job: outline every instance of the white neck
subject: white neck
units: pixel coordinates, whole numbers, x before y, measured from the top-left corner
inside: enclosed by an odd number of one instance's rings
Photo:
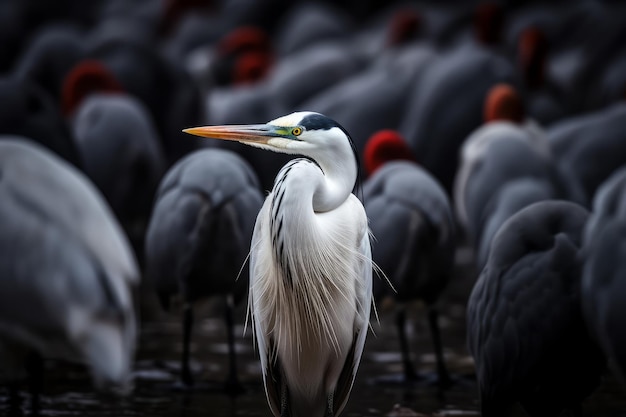
[[[357,178],[357,165],[352,150],[348,144],[348,149],[344,146],[338,146],[333,149],[326,149],[319,151],[319,155],[312,155],[323,171],[323,179],[317,186],[314,191],[312,204],[314,212],[323,212],[332,210],[343,204],[350,194]]]

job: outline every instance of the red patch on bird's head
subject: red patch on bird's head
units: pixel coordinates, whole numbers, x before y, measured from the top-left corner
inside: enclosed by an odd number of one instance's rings
[[[237,58],[235,65],[233,77],[233,84],[238,85],[251,84],[262,80],[268,73],[272,63],[272,58],[270,54],[263,52],[251,51],[243,54]]]
[[[368,176],[373,174],[379,168],[388,162],[396,160],[407,160],[416,162],[416,158],[402,136],[396,130],[386,129],[377,132],[372,135],[366,144],[364,151],[365,166]]]
[[[487,123],[492,121],[505,120],[520,124],[524,119],[524,109],[522,101],[516,90],[511,86],[507,84],[496,84],[488,91],[484,105],[484,122]]]
[[[536,27],[531,26],[523,30],[519,38],[518,45],[518,63],[523,74],[526,82],[529,87],[537,87],[543,84],[545,72],[545,67],[548,51],[548,41],[543,31]]]
[[[105,93],[119,93],[124,91],[122,86],[115,77],[100,61],[94,60],[85,60],[76,65],[65,77],[62,88],[62,111],[65,116],[71,115],[83,100],[89,95],[96,92]]]
[[[388,44],[392,46],[399,45],[410,41],[416,38],[419,34],[422,24],[422,19],[420,14],[411,9],[404,9],[395,13],[391,21]]]
[[[494,45],[500,42],[502,29],[504,20],[504,13],[502,7],[498,4],[489,2],[485,2],[478,5],[475,10],[474,17],[474,29],[475,35],[478,41],[486,45]]]
[[[262,29],[251,26],[244,26],[235,29],[220,39],[217,45],[217,53],[222,56],[234,55],[250,51],[270,52],[271,48],[271,43],[269,37]]]

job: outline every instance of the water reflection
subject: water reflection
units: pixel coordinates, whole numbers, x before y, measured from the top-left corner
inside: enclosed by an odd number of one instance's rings
[[[158,315],[144,319],[135,370],[135,391],[131,397],[123,399],[104,397],[93,392],[89,376],[81,366],[51,361],[46,362],[44,395],[41,400],[43,416],[173,416],[188,417],[211,416],[219,417],[270,416],[263,388],[259,363],[252,346],[250,331],[243,335],[243,324],[236,328],[239,376],[247,392],[233,398],[223,393],[223,382],[227,378],[228,364],[225,329],[221,317],[208,310],[204,316],[215,317],[202,320],[194,331],[192,350],[192,367],[199,385],[191,391],[176,390],[179,368],[179,357],[181,350],[180,326],[175,316]],[[400,417],[429,415],[459,417],[478,415],[477,390],[473,373],[473,364],[465,347],[464,291],[471,287],[471,282],[458,281],[444,302],[442,328],[447,363],[456,383],[442,395],[438,390],[434,377],[435,363],[429,336],[421,309],[417,308],[412,311],[413,322],[410,333],[417,369],[423,378],[410,386],[399,382],[402,368],[398,342],[396,337],[392,311],[380,311],[380,324],[373,321],[365,352],[352,395],[342,416],[349,417],[387,416]],[[603,388],[585,403],[584,413],[595,416],[616,416],[616,410],[626,410],[626,401],[620,386],[610,378]],[[0,413],[7,414],[7,391],[4,387],[0,391]],[[28,415],[30,405],[28,392],[22,391],[23,409]],[[241,306],[239,312],[241,324],[246,314]]]

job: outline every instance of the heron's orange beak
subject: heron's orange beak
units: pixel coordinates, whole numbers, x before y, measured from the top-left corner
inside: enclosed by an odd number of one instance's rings
[[[281,137],[281,135],[274,126],[263,124],[256,124],[254,125],[232,125],[210,126],[196,127],[184,129],[183,132],[194,135],[203,137],[242,142],[266,144],[271,138]]]

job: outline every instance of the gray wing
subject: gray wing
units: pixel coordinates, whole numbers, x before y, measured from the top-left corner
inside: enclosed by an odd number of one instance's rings
[[[18,325],[32,335],[36,334],[45,335],[54,329],[58,332],[65,329],[72,335],[83,323],[72,321],[72,313],[83,312],[100,317],[123,316],[132,321],[133,311],[130,286],[138,282],[139,276],[133,256],[127,241],[102,198],[85,177],[60,159],[26,140],[5,140],[0,142],[0,257],[0,275],[3,288],[0,292],[0,309],[3,320],[14,326]],[[37,304],[37,309],[28,308]]]
[[[488,253],[493,237],[506,220],[523,208],[533,203],[557,197],[551,184],[547,181],[534,178],[523,178],[508,182],[494,195],[485,209],[485,218],[483,227],[477,239],[479,244],[476,258],[477,264],[481,269],[485,264]]]
[[[83,102],[72,120],[73,135],[80,157],[83,169],[104,195],[111,206],[122,222],[131,221],[138,215],[147,217],[159,182],[165,171],[166,161],[159,142],[159,137],[146,108],[136,99],[129,96],[113,95],[92,95]]]
[[[541,202],[526,208],[507,221],[497,234],[487,263],[470,297],[468,304],[468,339],[470,351],[474,357],[483,401],[503,401],[512,396],[518,399],[544,391],[554,384],[554,396],[570,394],[579,395],[598,381],[599,372],[588,370],[597,365],[597,355],[591,355],[594,350],[584,328],[580,311],[578,286],[581,266],[579,254],[581,230],[586,220],[586,212],[581,207],[562,202]],[[571,370],[571,361],[587,361],[584,368]]]
[[[232,290],[234,280],[249,250],[254,221],[262,203],[262,198],[256,177],[244,160],[228,151],[212,149],[193,152],[174,166],[162,183],[146,237],[147,276],[155,285],[158,293],[163,297],[180,292],[191,298],[206,296],[210,293],[224,293]],[[191,275],[198,273],[204,277],[200,280],[194,279]]]
[[[372,178],[367,181],[364,187],[364,198],[366,205],[371,197],[378,195],[384,195],[401,203],[412,209],[420,211],[438,231],[439,243],[444,245],[448,242],[454,241],[455,235],[454,218],[450,201],[443,187],[432,175],[420,166],[408,161],[394,161],[387,163],[374,174]]]
[[[383,271],[394,287],[398,287],[400,277],[397,273],[410,250],[407,244],[414,232],[412,218],[418,216],[417,224],[420,217],[419,212],[411,211],[397,201],[387,199],[382,196],[366,199],[366,210],[370,219],[370,227],[374,238],[372,244],[373,259],[377,266]],[[383,277],[379,277],[374,284],[376,301],[379,302],[383,295],[389,294],[393,291],[389,285]]]
[[[531,178],[546,180],[551,178],[551,168],[548,162],[540,156],[527,144],[520,141],[497,141],[490,145],[483,159],[475,165],[475,170],[469,175],[465,196],[465,205],[468,218],[468,231],[474,242],[477,243],[484,227],[484,222],[489,218],[486,209],[490,201],[507,182],[521,178]]]
[[[588,200],[592,199],[596,190],[604,180],[608,178],[613,172],[626,163],[626,151],[624,147],[626,142],[626,132],[623,128],[623,121],[626,116],[626,105],[616,105],[573,121],[566,121],[547,131],[561,170],[572,174],[580,183],[584,189]]]
[[[626,377],[626,336],[623,331],[624,327],[624,297],[626,293],[626,286],[623,278],[623,274],[626,267],[626,223],[622,221],[611,220],[602,225],[602,230],[597,230],[595,238],[586,244],[587,256],[582,279],[582,305],[589,328],[590,333],[596,338],[617,374],[623,381]]]
[[[39,214],[55,224],[66,234],[80,242],[102,261],[103,267],[108,274],[122,278],[128,283],[138,284],[139,276],[135,261],[126,238],[108,206],[100,194],[83,174],[54,155],[50,154],[35,144],[24,141],[15,140],[0,142],[0,161],[2,165],[4,192],[10,193],[13,198],[24,206],[45,208]]]
[[[426,281],[434,282],[428,274],[419,274],[416,268],[426,268],[435,273],[445,273],[449,268],[454,251],[455,238],[454,223],[451,206],[443,189],[430,175],[413,163],[405,162],[390,162],[378,170],[366,184],[364,188],[364,199],[374,238],[372,249],[375,262],[385,273],[392,282],[400,297],[414,298],[417,294],[415,288],[422,288],[420,296],[430,296],[437,292],[434,287],[425,294],[423,285],[430,287]],[[376,298],[380,297],[388,287],[386,282],[377,279],[374,286]],[[428,262],[422,262],[416,259],[416,254],[420,251],[424,253],[428,252]],[[405,291],[400,290],[406,285],[414,289]],[[438,274],[437,279],[444,278]]]
[[[452,53],[444,55],[426,68],[423,74],[413,88],[400,130],[411,145],[421,164],[438,178],[446,189],[451,189],[453,178],[456,171],[458,151],[463,140],[477,127],[483,122],[481,110],[485,95],[489,88],[496,83],[510,81],[514,71],[508,62],[490,53],[474,48],[459,48]],[[464,92],[462,96],[457,95],[460,90]],[[445,113],[447,117],[439,117]]]
[[[626,289],[623,272],[626,268],[626,168],[622,168],[608,179],[599,189],[594,200],[593,211],[586,225],[584,240],[586,259],[582,281],[582,305],[591,334],[598,340],[605,353],[611,360],[615,370],[623,381],[626,376],[626,338],[623,331],[623,302]]]

